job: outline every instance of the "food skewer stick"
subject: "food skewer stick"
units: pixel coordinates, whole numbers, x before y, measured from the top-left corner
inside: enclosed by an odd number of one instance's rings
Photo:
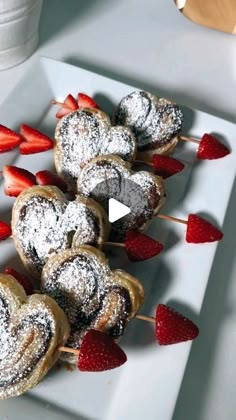
[[[198,145],[197,156],[198,159],[215,159],[223,157],[229,154],[229,150],[217,139],[213,136],[209,134],[204,134],[201,139],[179,134],[178,139],[186,142],[190,142]],[[93,106],[91,107],[97,106],[93,99],[86,95],[86,102],[80,100],[80,93],[78,96],[78,101],[75,100],[72,95],[68,95],[64,102],[53,100],[51,102],[52,105],[56,105],[60,107],[65,110],[72,111],[79,108],[80,109],[87,106]],[[60,114],[58,112],[57,116],[60,118]],[[184,168],[182,167],[178,172]],[[155,161],[154,164],[155,169]]]
[[[157,341],[161,344],[171,344],[179,342],[188,340],[192,340],[198,336],[199,332],[198,328],[193,322],[176,311],[172,308],[166,305],[162,304],[158,304],[156,308],[156,312],[155,317],[137,313],[132,317],[135,319],[155,324],[156,335]],[[27,295],[35,293],[42,293],[39,291],[34,289],[32,284],[28,277],[11,268],[12,267],[5,267],[5,273],[13,276],[23,287]],[[79,355],[79,350],[74,349],[69,347],[62,347],[58,350],[65,351]]]
[[[102,246],[116,247],[125,249],[127,255],[130,261],[143,261],[151,258],[161,253],[163,249],[163,245],[158,241],[142,233],[132,230],[130,230],[127,234],[125,242],[104,242]],[[0,242],[9,238],[12,239],[12,232],[10,224],[7,223],[0,220]]]

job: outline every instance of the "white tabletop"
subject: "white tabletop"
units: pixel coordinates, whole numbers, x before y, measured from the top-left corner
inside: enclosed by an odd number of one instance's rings
[[[63,0],[45,0],[41,21],[41,40],[37,52],[28,60],[15,68],[0,72],[0,83],[1,89],[0,104],[39,55],[55,58],[105,75],[174,99],[180,103],[235,121],[236,57],[236,37],[204,28],[187,21],[177,10],[172,0],[71,0],[67,2]],[[173,420],[230,420],[235,418],[236,402],[236,365],[235,361],[236,333],[235,323],[236,319],[236,273],[235,248],[236,242],[232,224],[235,213],[236,197],[236,188],[234,188],[231,203],[224,226],[225,239],[219,246],[217,255],[199,322],[201,333],[200,338],[194,343],[176,408]]]

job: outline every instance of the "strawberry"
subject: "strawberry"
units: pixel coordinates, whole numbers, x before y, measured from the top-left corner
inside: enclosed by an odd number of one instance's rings
[[[165,179],[180,172],[184,169],[184,164],[181,162],[171,157],[163,155],[155,154],[154,154],[152,158],[152,161],[155,174],[159,175]]]
[[[60,108],[56,115],[56,118],[60,119],[61,118],[73,111],[77,109],[78,109],[78,105],[76,100],[70,93],[66,98],[64,102],[65,107]]]
[[[0,124],[0,153],[6,152],[16,147],[20,144],[22,140],[20,135],[19,135],[14,131]]]
[[[148,259],[160,253],[163,249],[163,245],[159,242],[151,238],[146,235],[133,230],[130,230],[127,234],[125,242],[126,251],[129,258],[134,261],[140,261]]]
[[[40,171],[35,174],[36,178],[36,182],[40,185],[50,185],[57,186],[61,191],[66,192],[67,192],[68,188],[66,183],[62,178],[48,170],[42,170],[44,171]]]
[[[99,108],[95,101],[89,96],[83,93],[78,93],[78,103],[79,109],[86,108]]]
[[[190,320],[179,313],[173,309],[163,304],[158,304],[156,311],[156,335],[159,345],[165,345],[174,344],[186,341],[195,339],[199,334],[199,330],[197,326]]]
[[[34,292],[34,290],[32,284],[28,278],[14,269],[10,267],[6,267],[5,269],[5,273],[10,275],[14,277],[21,285],[24,289],[26,294],[29,295],[33,294]]]
[[[15,166],[5,165],[3,168],[3,175],[5,182],[5,184],[4,191],[6,195],[11,196],[17,197],[21,192],[30,187],[36,184],[36,179],[34,175],[30,172],[24,169]]]
[[[20,144],[20,153],[23,154],[30,154],[43,152],[47,150],[52,149],[54,145],[53,141],[47,136],[39,131],[25,124],[22,124],[20,129],[20,133],[23,138],[24,141]]]
[[[193,214],[189,214],[188,219],[187,225],[186,240],[189,243],[201,243],[218,241],[222,239],[223,237],[223,233],[213,225],[212,224],[201,217],[197,215]]]
[[[12,232],[11,227],[10,225],[2,221],[0,221],[0,241],[4,240],[11,236]]]
[[[120,366],[126,362],[127,360],[126,354],[124,352],[115,342],[110,336],[103,332],[92,329],[85,334],[83,341],[81,345],[79,357],[78,362],[78,369],[82,371],[86,371],[95,372],[108,370],[113,369]]]
[[[230,153],[229,149],[216,138],[213,136],[207,133],[205,133],[202,138],[199,144],[199,147],[197,153],[197,158],[203,160],[207,159],[209,160],[222,158]]]

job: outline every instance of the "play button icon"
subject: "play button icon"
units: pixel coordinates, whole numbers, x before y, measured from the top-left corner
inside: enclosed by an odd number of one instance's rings
[[[110,198],[108,204],[108,214],[109,222],[112,223],[113,223],[127,215],[131,212],[131,209],[127,206],[117,200],[113,198]]]

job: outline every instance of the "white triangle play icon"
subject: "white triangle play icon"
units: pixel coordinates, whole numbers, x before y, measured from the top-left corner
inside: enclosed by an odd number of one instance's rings
[[[120,219],[130,213],[130,208],[118,201],[112,198],[110,200],[109,198],[109,203],[108,214],[109,222],[112,223]]]

